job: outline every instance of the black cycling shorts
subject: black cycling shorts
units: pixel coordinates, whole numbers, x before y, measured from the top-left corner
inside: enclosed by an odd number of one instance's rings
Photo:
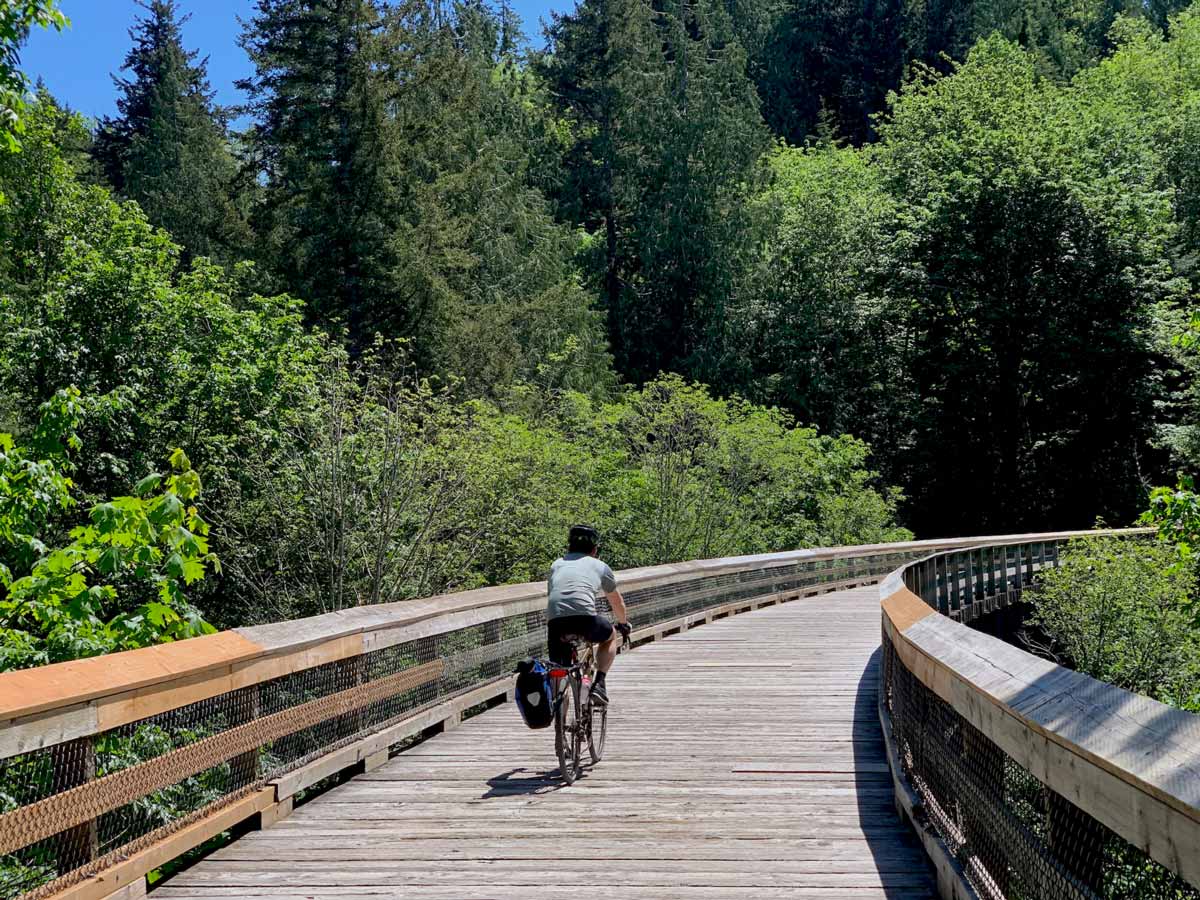
[[[594,644],[604,643],[610,639],[614,632],[614,625],[606,617],[599,615],[575,615],[550,619],[547,623],[549,659],[560,665],[570,665],[572,644],[562,638],[573,636]]]

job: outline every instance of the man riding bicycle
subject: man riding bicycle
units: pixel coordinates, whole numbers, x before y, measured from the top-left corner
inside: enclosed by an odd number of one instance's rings
[[[626,607],[611,568],[599,559],[599,533],[588,525],[575,525],[570,528],[567,553],[553,563],[548,580],[548,604],[547,608],[548,648],[551,661],[564,666],[571,663],[571,639],[577,638],[597,645],[597,675],[590,694],[595,702],[607,705],[606,676],[614,661],[622,638],[630,634]],[[597,609],[600,596],[606,597],[617,620],[616,626]]]

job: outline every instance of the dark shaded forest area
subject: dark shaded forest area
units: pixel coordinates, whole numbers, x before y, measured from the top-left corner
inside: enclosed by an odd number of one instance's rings
[[[29,27],[61,23],[45,1],[4,5],[0,86],[6,145],[0,151],[0,424],[2,667],[25,666],[253,622],[540,576],[573,520],[597,522],[614,566],[825,544],[1130,523],[1153,488],[1195,469],[1200,453],[1195,305],[1200,245],[1200,7],[1160,0],[582,0],[531,43],[504,5],[367,0],[257,0],[239,41],[253,63],[242,109],[219,108],[175,2],[151,0],[139,15],[125,59],[116,59],[117,115],[87,122],[20,75],[19,46]]]

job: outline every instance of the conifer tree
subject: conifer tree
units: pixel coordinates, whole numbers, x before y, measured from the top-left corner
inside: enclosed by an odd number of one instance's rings
[[[122,68],[128,77],[116,76],[118,117],[102,120],[93,151],[101,168],[114,190],[140,204],[152,222],[170,232],[189,254],[231,262],[242,256],[248,237],[245,220],[233,198],[239,168],[230,148],[223,112],[216,108],[206,72],[206,61],[184,47],[181,33],[188,16],[180,16],[176,0],[150,0],[129,33],[133,43]]]
[[[395,260],[387,245],[392,226],[385,148],[385,81],[391,69],[385,51],[383,11],[375,0],[258,0],[254,17],[247,22],[240,42],[255,66],[255,74],[238,84],[249,96],[248,109],[256,120],[249,136],[255,163],[265,180],[265,202],[254,222],[273,266],[289,290],[306,299],[319,319],[343,318],[356,331],[367,317],[367,303],[395,294],[390,281]]]
[[[576,375],[553,382],[589,390],[607,377],[604,346],[588,294],[580,286],[571,262],[579,243],[556,221],[536,182],[545,176],[538,156],[553,156],[544,102],[530,76],[517,66],[519,35],[513,17],[475,0],[445,9],[414,0],[389,5],[373,0],[261,0],[242,38],[257,71],[245,84],[257,122],[250,136],[265,185],[258,227],[284,285],[309,301],[315,320],[343,322],[356,346],[363,347],[377,334],[408,339],[413,359],[422,371],[461,374],[475,391],[486,392],[538,374],[550,358],[572,361],[558,368]]]
[[[754,88],[746,73],[747,58],[723,4],[707,0],[654,3],[644,0],[584,0],[571,15],[556,15],[549,32],[551,50],[539,62],[561,114],[571,125],[577,140],[570,153],[561,216],[588,228],[602,247],[592,273],[603,295],[617,368],[637,381],[663,370],[680,369],[703,378],[719,368],[725,301],[740,270],[751,233],[745,213],[744,191],[755,182],[767,138]]]
[[[466,379],[468,387],[484,393],[503,389],[515,379],[603,394],[610,380],[602,318],[596,313],[594,293],[581,286],[574,258],[581,248],[579,236],[554,219],[553,207],[543,192],[548,167],[557,165],[560,144],[542,84],[523,65],[520,29],[509,11],[489,7],[483,0],[458,3],[410,78],[425,87],[400,108],[411,107],[410,121],[423,121],[420,140],[411,140],[409,157],[420,170],[436,174],[422,190],[452,225],[458,263],[446,273],[452,307],[447,326],[445,368]]]

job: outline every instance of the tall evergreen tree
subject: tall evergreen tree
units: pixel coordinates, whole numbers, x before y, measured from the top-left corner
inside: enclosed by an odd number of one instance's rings
[[[414,359],[424,372],[454,372],[481,393],[536,374],[551,357],[562,362],[555,383],[588,390],[606,379],[607,361],[591,300],[579,284],[572,263],[579,242],[557,223],[538,183],[545,169],[538,156],[553,156],[544,102],[531,78],[516,66],[519,32],[513,19],[477,0],[444,9],[416,1],[387,6],[377,0],[262,0],[242,39],[257,68],[245,84],[257,122],[250,136],[266,193],[257,224],[276,270],[290,290],[308,300],[315,319],[343,321],[360,348],[376,333],[410,339]]]
[[[447,239],[441,278],[447,310],[443,368],[466,379],[468,387],[481,394],[503,389],[515,379],[602,393],[610,378],[602,320],[595,311],[594,294],[581,286],[574,258],[580,249],[579,235],[554,220],[553,208],[542,191],[547,164],[556,164],[559,140],[547,110],[545,90],[522,63],[520,31],[510,13],[489,7],[483,0],[465,0],[450,10],[405,78],[416,87],[397,104],[410,179],[409,238],[415,256],[422,253],[424,221],[443,222]]]
[[[795,0],[780,17],[752,66],[764,106],[764,116],[776,134],[797,145],[814,135],[822,115],[826,113],[838,132],[858,144],[873,135],[872,116],[885,106],[887,92],[899,86],[913,37],[924,40],[923,30],[913,31],[912,7],[899,0]]]
[[[254,222],[268,259],[289,290],[306,299],[319,319],[342,318],[359,335],[368,323],[390,318],[403,333],[420,317],[420,311],[407,305],[397,277],[398,258],[392,240],[396,225],[394,157],[386,109],[394,84],[396,62],[383,7],[377,0],[258,0],[255,15],[247,22],[240,42],[255,66],[255,74],[237,85],[247,93],[255,124],[249,136],[255,163],[265,180],[265,200]]]
[[[180,15],[176,0],[151,0],[129,33],[133,43],[122,68],[130,77],[113,76],[118,90],[118,117],[102,119],[93,151],[107,179],[118,192],[140,204],[152,222],[170,232],[188,253],[229,261],[240,258],[246,246],[248,234],[245,221],[233,198],[239,168],[230,150],[224,116],[214,105],[214,95],[207,80],[206,61],[184,48],[181,29],[189,17]]]
[[[753,86],[746,74],[747,59],[725,7],[711,0],[583,0],[572,14],[555,16],[549,32],[551,47],[539,64],[563,117],[570,123],[576,140],[567,158],[568,173],[561,214],[596,235],[595,274],[607,309],[612,346],[619,369],[638,381],[677,367],[703,377],[719,368],[725,302],[739,273],[751,236],[743,193],[755,181],[767,139]]]

